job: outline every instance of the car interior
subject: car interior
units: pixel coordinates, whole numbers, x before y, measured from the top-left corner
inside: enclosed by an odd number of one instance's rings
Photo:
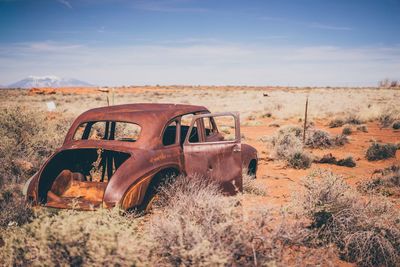
[[[47,165],[43,171],[39,180],[39,198],[40,202],[52,207],[69,207],[74,201],[79,202],[80,208],[84,209],[93,206],[97,206],[101,204],[105,189],[108,183],[118,168],[128,159],[130,155],[126,153],[101,149],[89,148],[91,149],[82,149],[64,150],[57,154]]]

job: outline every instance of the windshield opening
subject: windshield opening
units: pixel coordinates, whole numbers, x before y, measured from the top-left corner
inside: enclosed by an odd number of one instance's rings
[[[141,127],[134,123],[123,122],[117,121],[92,121],[83,123],[78,127],[74,135],[74,140],[112,140],[128,142],[135,142],[139,138],[141,131]]]

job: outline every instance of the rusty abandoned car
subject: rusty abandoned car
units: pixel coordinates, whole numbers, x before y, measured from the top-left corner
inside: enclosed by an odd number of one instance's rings
[[[93,109],[83,113],[75,120],[67,134],[63,144],[45,163],[40,169],[26,184],[24,189],[27,200],[36,205],[58,208],[75,208],[89,210],[100,207],[110,208],[119,205],[123,210],[136,209],[145,209],[156,195],[158,187],[167,177],[183,174],[190,176],[195,175],[217,180],[224,192],[231,195],[242,190],[242,169],[246,168],[251,175],[257,172],[257,151],[249,145],[241,144],[240,125],[237,113],[212,113],[202,106],[172,104],[127,104]]]

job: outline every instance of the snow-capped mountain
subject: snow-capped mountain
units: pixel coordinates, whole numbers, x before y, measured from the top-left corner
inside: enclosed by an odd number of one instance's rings
[[[6,87],[13,88],[30,88],[37,87],[35,88],[42,87],[69,87],[88,86],[92,86],[92,85],[86,82],[75,79],[59,78],[61,77],[53,76],[29,76],[29,77],[9,85]]]

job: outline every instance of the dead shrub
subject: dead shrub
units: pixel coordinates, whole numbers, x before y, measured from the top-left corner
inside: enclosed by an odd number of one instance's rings
[[[280,159],[287,159],[292,154],[297,151],[302,150],[303,146],[300,139],[301,135],[301,128],[296,126],[285,126],[278,130],[278,132],[271,138],[271,142],[274,148],[274,152],[276,157]]]
[[[381,170],[377,170],[373,173],[378,174],[374,179],[363,183],[358,186],[358,189],[363,192],[374,193],[378,193],[387,196],[400,196],[400,166],[396,165],[391,166]]]
[[[26,202],[22,195],[19,187],[15,185],[10,187],[10,185],[0,191],[0,228],[15,225],[22,225],[30,221],[33,217],[33,212],[30,206]]]
[[[247,174],[247,170],[244,169],[242,176],[243,178],[243,193],[245,194],[249,194],[261,196],[266,196],[266,192],[264,188],[262,188],[260,184],[257,183],[257,181],[254,176],[250,175]]]
[[[349,187],[340,176],[338,176],[329,171],[317,170],[303,180],[304,187],[301,193],[297,197],[297,203],[300,210],[299,215],[306,215],[310,220],[310,233],[303,239],[306,243],[319,246],[334,243],[339,248],[341,257],[346,260],[357,264],[361,266],[394,266],[399,262],[400,256],[400,224],[398,211],[388,202],[381,199],[371,199],[367,201],[359,196],[356,191]]]
[[[327,132],[320,130],[316,129],[318,130],[313,130],[308,133],[308,135],[306,139],[306,146],[316,149],[317,148],[321,149],[333,147],[331,146],[342,146],[347,143],[348,143],[348,138],[344,135],[337,135],[333,137]]]
[[[342,134],[343,135],[337,135],[332,138],[332,142],[334,146],[342,146],[350,142],[349,141],[349,140],[347,136]]]
[[[363,122],[357,115],[351,114],[344,118],[335,118],[330,121],[328,125],[330,128],[334,128],[341,127],[346,124],[359,125],[363,123]]]
[[[344,120],[340,118],[336,118],[332,120],[331,120],[328,125],[329,125],[330,128],[335,128],[343,126],[345,124],[345,120]]]
[[[311,156],[303,150],[303,145],[301,140],[302,132],[302,128],[295,126],[287,126],[280,129],[271,140],[271,142],[274,148],[274,152],[275,156],[279,159],[285,160],[290,167],[299,169],[303,169],[311,167],[312,160]]]
[[[371,146],[367,149],[366,153],[366,157],[369,161],[373,161],[385,159],[395,157],[396,151],[398,149],[398,145],[388,143],[386,144],[382,144],[375,142],[371,144]]]
[[[315,148],[328,148],[332,146],[333,145],[331,137],[327,132],[320,130],[314,130],[310,132],[306,140],[306,144],[308,147]]]

